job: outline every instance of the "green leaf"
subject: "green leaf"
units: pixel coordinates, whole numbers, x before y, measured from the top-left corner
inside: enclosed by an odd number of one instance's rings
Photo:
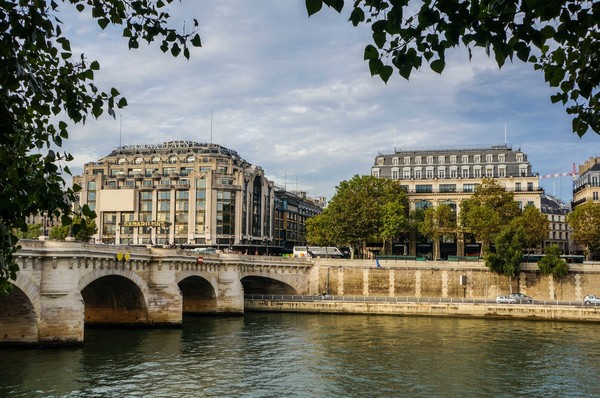
[[[125,97],[123,97],[119,99],[118,104],[118,108],[123,108],[127,106],[128,105],[127,101]]]
[[[305,2],[307,11],[309,17],[318,12],[321,10],[323,4],[322,0],[306,0]]]
[[[106,18],[99,18],[98,20],[98,24],[101,28],[103,31],[106,28],[110,21],[109,19],[105,17]]]
[[[379,74],[379,75],[384,82],[387,83],[393,72],[393,68],[391,66],[387,65],[383,66],[384,67],[380,69]]]
[[[197,34],[192,38],[191,43],[194,47],[201,47],[201,40],[199,34]]]
[[[365,47],[364,56],[364,60],[377,59],[379,58],[379,53],[377,49],[377,48],[372,45],[368,45]]]
[[[430,63],[430,68],[435,72],[439,74],[441,74],[443,71],[445,67],[445,63],[443,60],[439,59],[435,60]]]

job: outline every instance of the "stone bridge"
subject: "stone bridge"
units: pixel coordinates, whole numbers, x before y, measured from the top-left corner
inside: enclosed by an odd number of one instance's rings
[[[76,242],[23,240],[15,258],[20,268],[10,296],[0,298],[0,344],[81,344],[84,338],[84,324],[160,325],[169,326],[181,325],[183,313],[202,314],[244,314],[244,294],[314,294],[317,288],[310,289],[312,264],[300,259],[232,254],[205,254],[200,259],[196,253],[184,250],[80,243]]]

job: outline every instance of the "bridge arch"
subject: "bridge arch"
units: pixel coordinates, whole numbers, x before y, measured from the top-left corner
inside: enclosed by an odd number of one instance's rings
[[[35,296],[31,290],[39,292],[39,288],[30,280],[18,273],[17,280],[12,281],[13,285],[11,292],[5,297],[0,297],[0,325],[3,325],[0,335],[0,344],[30,344],[37,343],[39,332],[38,320],[39,308],[39,295]]]
[[[213,283],[204,277],[199,275],[188,275],[178,279],[178,286],[181,292],[182,304],[182,310],[183,314],[193,314],[216,313],[218,306],[218,290],[215,286],[216,282]]]
[[[245,294],[276,294],[291,295],[298,294],[295,287],[281,280],[269,277],[254,275],[249,275],[242,278],[241,281]]]
[[[124,324],[131,325],[148,323],[148,286],[136,273],[126,270],[95,269],[92,273],[86,275],[80,279],[79,286],[85,309],[85,324]]]

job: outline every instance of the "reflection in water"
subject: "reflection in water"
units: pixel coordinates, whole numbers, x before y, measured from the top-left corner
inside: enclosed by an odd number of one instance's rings
[[[86,329],[86,344],[83,348],[8,350],[0,350],[0,396],[23,397],[316,397],[499,397],[594,396],[600,391],[600,382],[595,379],[600,371],[600,355],[596,348],[600,342],[599,325],[587,324],[494,320],[381,316],[286,314],[249,314],[242,317],[194,317],[185,319],[183,329]]]

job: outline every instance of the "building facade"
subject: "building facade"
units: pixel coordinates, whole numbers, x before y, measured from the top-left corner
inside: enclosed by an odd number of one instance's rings
[[[171,141],[153,145],[130,145],[120,147],[96,162],[84,164],[83,175],[74,177],[74,182],[83,188],[79,195],[80,206],[86,204],[97,213],[98,233],[95,241],[106,243],[137,244],[187,245],[198,247],[226,248],[264,253],[273,243],[274,184],[265,177],[262,168],[247,162],[234,151],[216,144],[197,143],[190,141]]]
[[[425,150],[397,150],[391,154],[381,154],[377,156],[371,170],[373,176],[398,180],[407,192],[411,210],[423,209],[444,203],[454,209],[458,216],[461,201],[469,198],[475,191],[476,187],[482,183],[483,178],[492,178],[507,190],[514,193],[514,198],[521,209],[530,204],[541,209],[541,196],[543,191],[539,186],[539,176],[533,173],[526,154],[519,150],[513,150],[511,146],[505,144],[482,148]],[[456,241],[441,242],[441,257],[445,258],[450,255],[476,255],[479,251],[479,245],[460,235]],[[403,246],[404,254],[423,255],[431,252],[431,246],[425,242],[412,242]]]
[[[274,237],[275,246],[280,247],[282,252],[288,254],[292,253],[294,246],[306,246],[306,220],[321,213],[325,205],[325,198],[319,198],[315,199],[308,196],[306,192],[300,191],[288,191],[283,188],[276,187],[275,192],[275,214]]]
[[[597,203],[600,202],[600,157],[592,157],[583,164],[578,166],[578,178],[574,181],[573,198],[572,207],[574,208],[579,205],[586,203],[593,202]]]
[[[570,234],[568,224],[566,219],[567,215],[570,210],[568,206],[567,206],[558,199],[552,196],[543,194],[541,198],[541,212],[548,218],[549,226],[548,239],[544,241],[542,247],[538,250],[543,253],[543,249],[551,245],[557,245],[561,250],[563,254],[571,254]]]

